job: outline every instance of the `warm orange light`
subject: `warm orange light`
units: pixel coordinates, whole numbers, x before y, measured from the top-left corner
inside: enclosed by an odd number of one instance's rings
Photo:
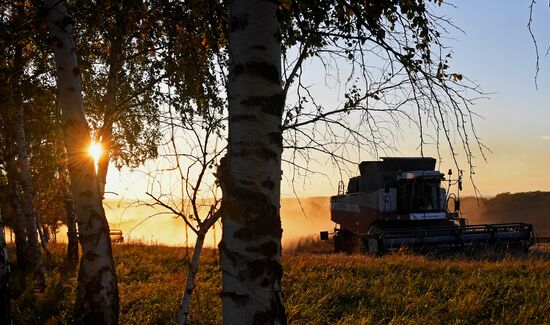
[[[95,162],[97,164],[102,154],[103,150],[103,149],[101,144],[96,142],[92,142],[89,148],[88,147],[88,152]]]

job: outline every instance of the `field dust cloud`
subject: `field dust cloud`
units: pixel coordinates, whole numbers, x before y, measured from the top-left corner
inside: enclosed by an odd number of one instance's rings
[[[161,244],[175,246],[193,246],[196,237],[191,229],[187,229],[182,219],[170,213],[161,214],[166,211],[143,205],[139,205],[131,201],[122,201],[106,200],[105,209],[111,229],[118,229],[122,230],[125,241],[137,241],[149,244]],[[514,222],[524,222],[533,224],[537,235],[541,237],[550,237],[550,192],[527,192],[514,194],[504,193],[488,199],[478,199],[470,197],[462,198],[462,212],[471,224]],[[335,223],[330,222],[329,197],[311,197],[298,199],[294,198],[282,198],[281,203],[281,214],[283,233],[283,246],[289,246],[306,237],[317,238],[320,232],[325,230],[332,231]],[[219,221],[208,233],[205,242],[205,247],[215,247],[221,238],[221,225]],[[57,239],[66,243],[66,228],[62,227],[59,231]]]
[[[334,228],[334,224],[330,219],[330,197],[311,197],[298,199],[294,198],[283,198],[281,201],[281,216],[283,232],[283,246],[292,245],[305,237],[313,237],[318,238],[320,231],[332,231]]]
[[[470,224],[523,222],[532,224],[537,236],[542,237],[550,237],[550,192],[534,191],[536,192],[508,193],[502,193],[492,198],[478,199],[471,197],[463,198],[461,206],[463,214],[468,220]]]
[[[193,246],[196,239],[195,235],[191,229],[187,229],[184,221],[180,218],[159,208],[143,205],[127,200],[120,201],[112,200],[106,200],[104,206],[111,230],[116,229],[122,230],[125,242],[140,242],[148,244],[160,244],[174,246]],[[281,214],[283,233],[283,246],[291,244],[304,237],[319,236],[319,232],[323,230],[333,230],[334,224],[330,221],[329,208],[329,197],[314,197],[312,198],[303,198],[299,200],[295,198],[282,198],[281,203]],[[205,239],[205,247],[216,247],[221,237],[221,224],[219,221],[208,233]],[[66,227],[62,226],[59,230],[57,238],[59,242],[67,242]]]

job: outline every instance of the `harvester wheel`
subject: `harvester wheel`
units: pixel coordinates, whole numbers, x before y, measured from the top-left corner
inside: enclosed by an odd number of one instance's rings
[[[350,254],[353,253],[355,247],[356,235],[349,231],[345,229],[340,229],[335,231],[334,239],[335,251],[336,253],[343,252]]]
[[[382,247],[381,247],[379,239],[371,235],[366,235],[361,238],[361,251],[364,253],[374,255],[381,255],[382,253]]]

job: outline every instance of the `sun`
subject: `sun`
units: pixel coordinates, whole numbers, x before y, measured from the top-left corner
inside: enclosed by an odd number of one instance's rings
[[[101,144],[97,142],[92,142],[89,147],[88,150],[89,155],[93,158],[95,163],[97,164],[103,152],[103,149]]]

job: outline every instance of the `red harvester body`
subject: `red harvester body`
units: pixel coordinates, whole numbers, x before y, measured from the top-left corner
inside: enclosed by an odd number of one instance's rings
[[[477,244],[494,244],[511,245],[527,248],[533,243],[533,225],[521,223],[466,225],[465,219],[460,216],[459,210],[460,202],[456,195],[447,193],[442,185],[447,181],[450,188],[453,181],[446,180],[444,174],[435,170],[435,158],[409,157],[407,158],[382,158],[382,161],[366,161],[359,164],[360,176],[350,178],[346,192],[341,185],[338,195],[331,197],[331,220],[337,224],[334,235],[335,251],[350,251],[360,245],[363,250],[373,253],[381,253],[398,249],[403,246],[414,248],[441,248],[470,246]],[[448,211],[448,203],[453,200],[455,211]],[[461,190],[461,177],[454,181]],[[328,233],[324,232],[321,237],[326,239]]]

